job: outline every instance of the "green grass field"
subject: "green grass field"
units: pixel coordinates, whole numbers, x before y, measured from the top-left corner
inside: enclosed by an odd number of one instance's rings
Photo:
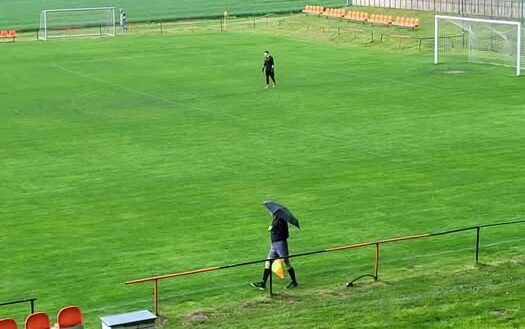
[[[221,16],[226,10],[231,15],[262,14],[273,12],[282,12],[299,11],[312,1],[302,0],[218,0],[213,1],[197,0],[179,0],[175,1],[161,0],[150,0],[146,1],[138,0],[77,0],[73,2],[66,0],[20,0],[14,1],[0,0],[0,29],[36,29],[40,26],[40,11],[51,9],[105,7],[111,6],[126,9],[129,21],[133,22],[142,21],[150,21],[167,20],[192,17]],[[319,0],[316,4],[327,6],[343,6],[347,3],[343,0]]]
[[[350,243],[523,218],[525,183],[524,81],[509,68],[466,64],[433,65],[431,54],[377,45],[346,42],[336,37],[312,38],[296,34],[242,31],[223,33],[184,33],[171,36],[132,35],[116,38],[1,44],[2,82],[0,109],[1,139],[0,203],[2,262],[0,277],[0,301],[36,296],[38,310],[47,311],[54,319],[59,308],[72,303],[83,308],[87,328],[98,328],[100,316],[152,307],[151,285],[125,286],[124,281],[140,277],[264,258],[268,248],[267,227],[270,217],[260,203],[267,198],[284,203],[301,219],[302,230],[292,230],[291,251],[297,253]],[[261,266],[250,266],[160,282],[161,313],[166,316],[164,328],[518,328],[525,323],[524,232],[522,224],[482,230],[480,268],[473,265],[474,234],[467,233],[388,245],[383,248],[379,282],[346,289],[344,282],[372,270],[373,248],[294,259],[301,286],[297,290],[284,292],[279,281],[273,301],[247,285],[260,278]],[[270,49],[276,58],[278,87],[264,91],[260,69],[264,49]],[[0,316],[14,316],[22,322],[28,307],[19,305],[0,308]],[[207,322],[192,321],[195,311],[209,315]]]

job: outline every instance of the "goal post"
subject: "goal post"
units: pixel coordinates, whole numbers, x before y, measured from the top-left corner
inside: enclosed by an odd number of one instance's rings
[[[70,38],[92,36],[115,36],[115,7],[95,7],[91,8],[77,8],[53,9],[43,10],[40,15],[40,23],[38,35],[38,40],[46,40],[58,38]]]
[[[521,75],[522,55],[522,23],[515,21],[510,21],[436,15],[434,22],[434,64],[450,61],[457,61],[507,66],[515,68],[517,76]]]

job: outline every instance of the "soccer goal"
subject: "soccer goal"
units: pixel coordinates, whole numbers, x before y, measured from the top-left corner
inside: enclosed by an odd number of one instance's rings
[[[58,9],[42,10],[40,17],[40,26],[38,36],[38,40],[45,40],[57,38],[70,38],[92,36],[115,36],[115,7],[100,7],[98,8],[85,8],[63,9]]]
[[[515,68],[517,76],[521,71],[522,44],[521,40],[522,30],[521,22],[484,19],[436,15],[435,20],[434,47],[434,63],[437,64],[441,62],[467,62],[507,66]]]

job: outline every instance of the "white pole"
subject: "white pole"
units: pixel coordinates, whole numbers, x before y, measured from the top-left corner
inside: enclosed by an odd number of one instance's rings
[[[444,19],[456,20],[460,19],[462,21],[478,22],[485,23],[492,23],[508,25],[515,25],[519,22],[513,21],[494,20],[490,19],[481,19],[477,18],[461,17],[449,16],[441,15],[437,15],[435,16]]]
[[[434,29],[435,29],[434,42],[434,64],[438,64],[438,45],[439,39],[438,20],[438,16],[435,16]]]
[[[115,36],[116,34],[116,24],[115,11],[115,7],[112,7],[112,36]]]
[[[75,8],[57,9],[48,9],[45,11],[52,12],[68,12],[77,11],[96,10],[102,10],[113,9],[116,7],[88,7],[84,8]]]
[[[48,35],[47,26],[47,11],[44,11],[44,40],[47,40],[47,33]]]
[[[520,76],[521,66],[521,31],[522,27],[520,22],[517,27],[518,28],[517,35],[517,76]]]

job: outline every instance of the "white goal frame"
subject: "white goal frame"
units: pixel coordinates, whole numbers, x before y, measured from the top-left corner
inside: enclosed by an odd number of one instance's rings
[[[516,47],[516,74],[518,77],[521,73],[521,68],[522,34],[522,23],[515,21],[508,21],[498,20],[484,19],[463,17],[451,16],[439,15],[435,15],[434,24],[434,64],[439,64],[439,44],[440,40],[439,35],[439,20],[459,21],[470,22],[507,25],[516,27],[517,34],[516,38],[517,42]]]
[[[115,15],[116,11],[115,7],[92,7],[88,8],[75,8],[53,9],[42,10],[40,16],[40,25],[38,35],[38,40],[47,40],[55,38],[72,38],[76,37],[99,36],[110,36],[114,37],[116,34],[116,19]],[[94,32],[81,32],[73,34],[67,35],[49,35],[48,31],[48,13],[77,13],[83,11],[104,11],[104,10],[108,11],[108,24],[105,26],[109,28],[103,32],[101,26],[98,33]],[[79,30],[84,26],[80,26],[74,27]],[[65,25],[62,27],[66,28],[69,26]]]

